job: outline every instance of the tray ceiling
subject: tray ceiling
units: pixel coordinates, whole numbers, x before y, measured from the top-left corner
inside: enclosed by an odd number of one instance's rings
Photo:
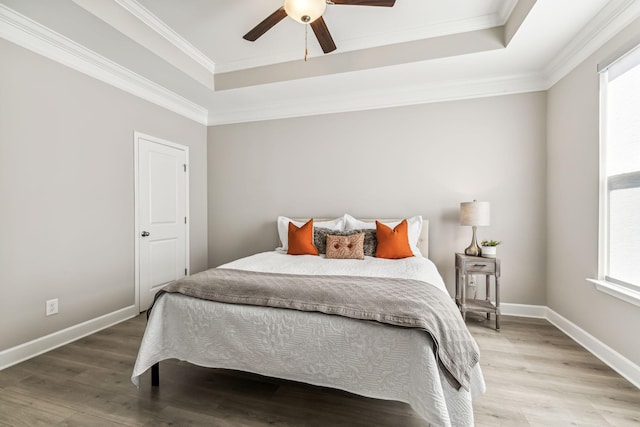
[[[311,30],[308,39],[310,61],[304,62],[305,26],[287,17],[253,43],[241,37],[263,19],[282,5],[282,0],[118,0],[97,2],[93,0],[0,0],[5,21],[23,20],[38,31],[48,31],[144,80],[205,111],[208,117],[205,123],[214,124],[341,111],[545,89],[567,68],[570,61],[612,36],[613,28],[618,30],[640,15],[639,1],[626,0],[397,0],[393,8],[337,5],[329,4],[323,16],[337,46],[336,52],[324,55]],[[30,48],[12,29],[4,37]]]

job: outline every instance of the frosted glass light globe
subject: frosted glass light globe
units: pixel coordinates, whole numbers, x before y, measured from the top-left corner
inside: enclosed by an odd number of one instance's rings
[[[326,8],[326,0],[285,0],[284,4],[284,8],[287,15],[298,22],[305,24],[311,23],[320,17],[324,12]]]

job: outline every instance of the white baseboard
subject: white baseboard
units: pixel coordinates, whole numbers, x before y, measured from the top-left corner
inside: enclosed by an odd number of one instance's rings
[[[542,318],[547,319],[547,310],[548,310],[546,306],[532,305],[519,304],[501,303],[500,307],[501,311],[501,314],[521,317]]]
[[[547,312],[546,319],[614,370],[629,381],[635,386],[640,389],[640,367],[575,324],[546,306]]]
[[[502,314],[523,317],[543,318],[547,320],[618,373],[640,389],[640,367],[572,322],[545,306],[514,304],[501,304]],[[109,327],[116,324],[134,317],[139,314],[137,308],[133,305],[116,311],[48,335],[0,352],[0,370],[16,364]]]
[[[0,371],[6,368],[84,337],[134,317],[139,314],[137,308],[133,305],[64,329],[11,348],[0,352]]]
[[[546,306],[542,306],[505,303],[501,305],[501,314],[523,317],[543,318],[547,320],[607,365],[629,381],[635,386],[640,389],[640,367],[610,347],[575,324]]]

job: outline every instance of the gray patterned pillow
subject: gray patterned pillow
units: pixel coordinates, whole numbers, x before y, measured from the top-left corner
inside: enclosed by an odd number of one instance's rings
[[[377,245],[376,229],[370,229],[347,230],[343,231],[333,230],[326,228],[319,227],[314,229],[314,244],[318,250],[319,254],[326,254],[326,239],[327,235],[342,236],[348,236],[360,233],[365,233],[364,243],[363,247],[365,256],[375,256]]]

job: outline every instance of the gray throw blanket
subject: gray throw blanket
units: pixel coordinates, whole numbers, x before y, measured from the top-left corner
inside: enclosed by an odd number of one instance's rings
[[[375,321],[386,324],[425,330],[432,338],[435,346],[434,350],[440,366],[450,383],[457,389],[461,387],[469,389],[471,369],[479,361],[479,352],[476,342],[471,336],[454,303],[446,293],[422,281],[390,278],[353,276],[311,275],[301,275],[257,272],[220,268],[214,268],[170,283],[158,292],[156,300],[165,292],[179,293],[196,298],[227,303],[283,308],[337,315],[355,319]]]

